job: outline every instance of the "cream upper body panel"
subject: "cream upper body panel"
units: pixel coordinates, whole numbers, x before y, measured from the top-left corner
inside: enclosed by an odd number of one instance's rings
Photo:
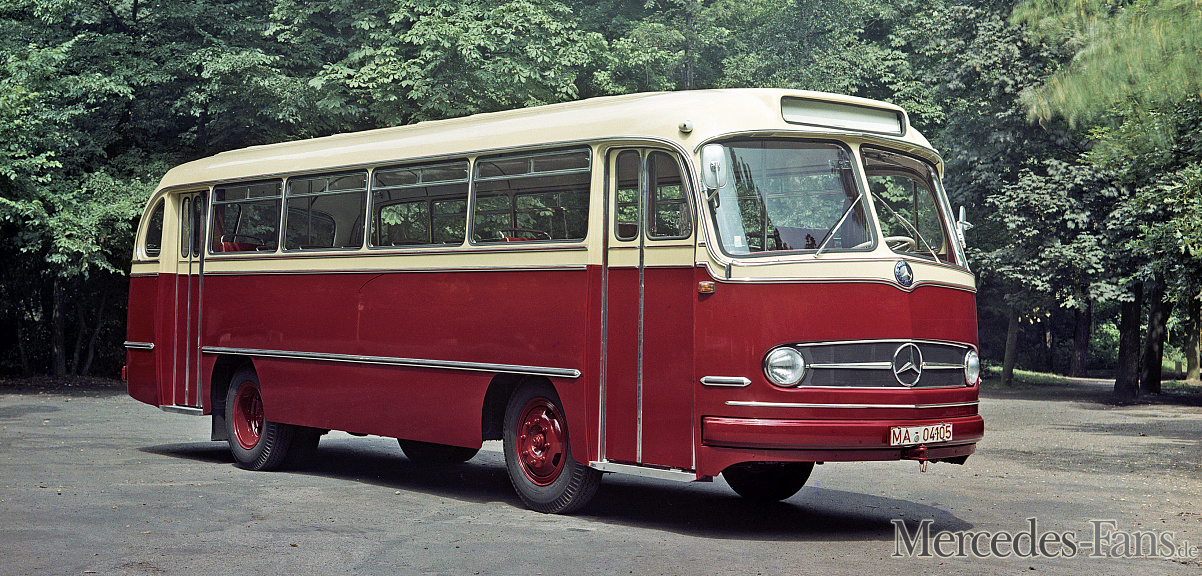
[[[170,170],[160,182],[159,189],[192,184],[238,180],[384,164],[536,146],[615,139],[624,137],[657,139],[675,144],[690,153],[707,140],[727,134],[755,131],[809,132],[817,134],[850,134],[858,131],[811,127],[786,122],[782,113],[782,99],[788,97],[871,107],[896,112],[905,124],[904,110],[889,104],[854,97],[813,92],[770,89],[733,89],[624,95],[436,121],[235,150],[184,164]],[[915,130],[903,127],[903,134],[888,139],[934,153],[926,139]],[[692,130],[682,132],[681,125],[687,122]]]

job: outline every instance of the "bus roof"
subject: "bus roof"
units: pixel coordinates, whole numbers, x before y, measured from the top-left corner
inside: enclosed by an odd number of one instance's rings
[[[284,175],[470,154],[522,147],[625,138],[670,140],[689,150],[719,136],[752,131],[768,131],[814,134],[865,134],[905,144],[912,150],[939,161],[928,141],[909,125],[904,111],[895,105],[857,97],[806,91],[774,89],[726,89],[647,93],[605,97],[364,131],[233,150],[183,164],[165,174],[158,189]],[[897,126],[882,131],[865,130],[892,116]],[[684,122],[692,124],[690,132],[680,130]],[[840,124],[850,113],[852,122]]]

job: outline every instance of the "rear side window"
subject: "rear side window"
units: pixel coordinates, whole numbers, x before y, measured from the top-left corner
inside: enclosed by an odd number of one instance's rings
[[[153,209],[145,231],[145,236],[143,240],[144,252],[147,257],[156,258],[160,255],[162,247],[162,243],[165,215],[165,201],[159,200],[154,209]]]
[[[229,252],[275,252],[279,244],[279,232],[281,213],[281,200],[282,182],[277,180],[226,185],[215,188],[214,192],[211,251],[216,253]]]

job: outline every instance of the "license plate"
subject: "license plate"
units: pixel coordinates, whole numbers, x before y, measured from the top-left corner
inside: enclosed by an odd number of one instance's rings
[[[953,437],[951,423],[941,423],[932,425],[909,427],[890,427],[890,446],[896,446],[913,445],[951,441]]]

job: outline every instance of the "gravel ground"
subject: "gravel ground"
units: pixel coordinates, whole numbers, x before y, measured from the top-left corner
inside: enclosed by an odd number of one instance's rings
[[[575,516],[542,515],[524,509],[508,483],[499,444],[490,443],[468,464],[442,468],[417,466],[405,459],[392,439],[329,434],[308,466],[291,472],[253,473],[235,468],[223,443],[208,442],[208,420],[164,413],[126,397],[120,384],[102,380],[70,384],[45,379],[36,381],[0,381],[0,574],[555,574],[881,574],[1200,574],[1202,551],[1175,557],[1114,558],[1080,547],[1070,556],[1062,540],[1091,545],[1098,525],[1112,532],[1146,532],[1179,544],[1202,544],[1202,394],[1175,393],[1126,407],[1109,404],[1109,382],[1091,381],[982,391],[986,436],[966,466],[936,464],[923,474],[913,462],[827,464],[816,468],[808,486],[786,502],[756,506],[735,496],[723,482],[681,484],[608,474],[594,502]],[[895,557],[899,519],[910,534],[925,524],[933,535],[1029,532],[1028,518],[1035,518],[1037,534],[1055,534],[1047,555]]]

